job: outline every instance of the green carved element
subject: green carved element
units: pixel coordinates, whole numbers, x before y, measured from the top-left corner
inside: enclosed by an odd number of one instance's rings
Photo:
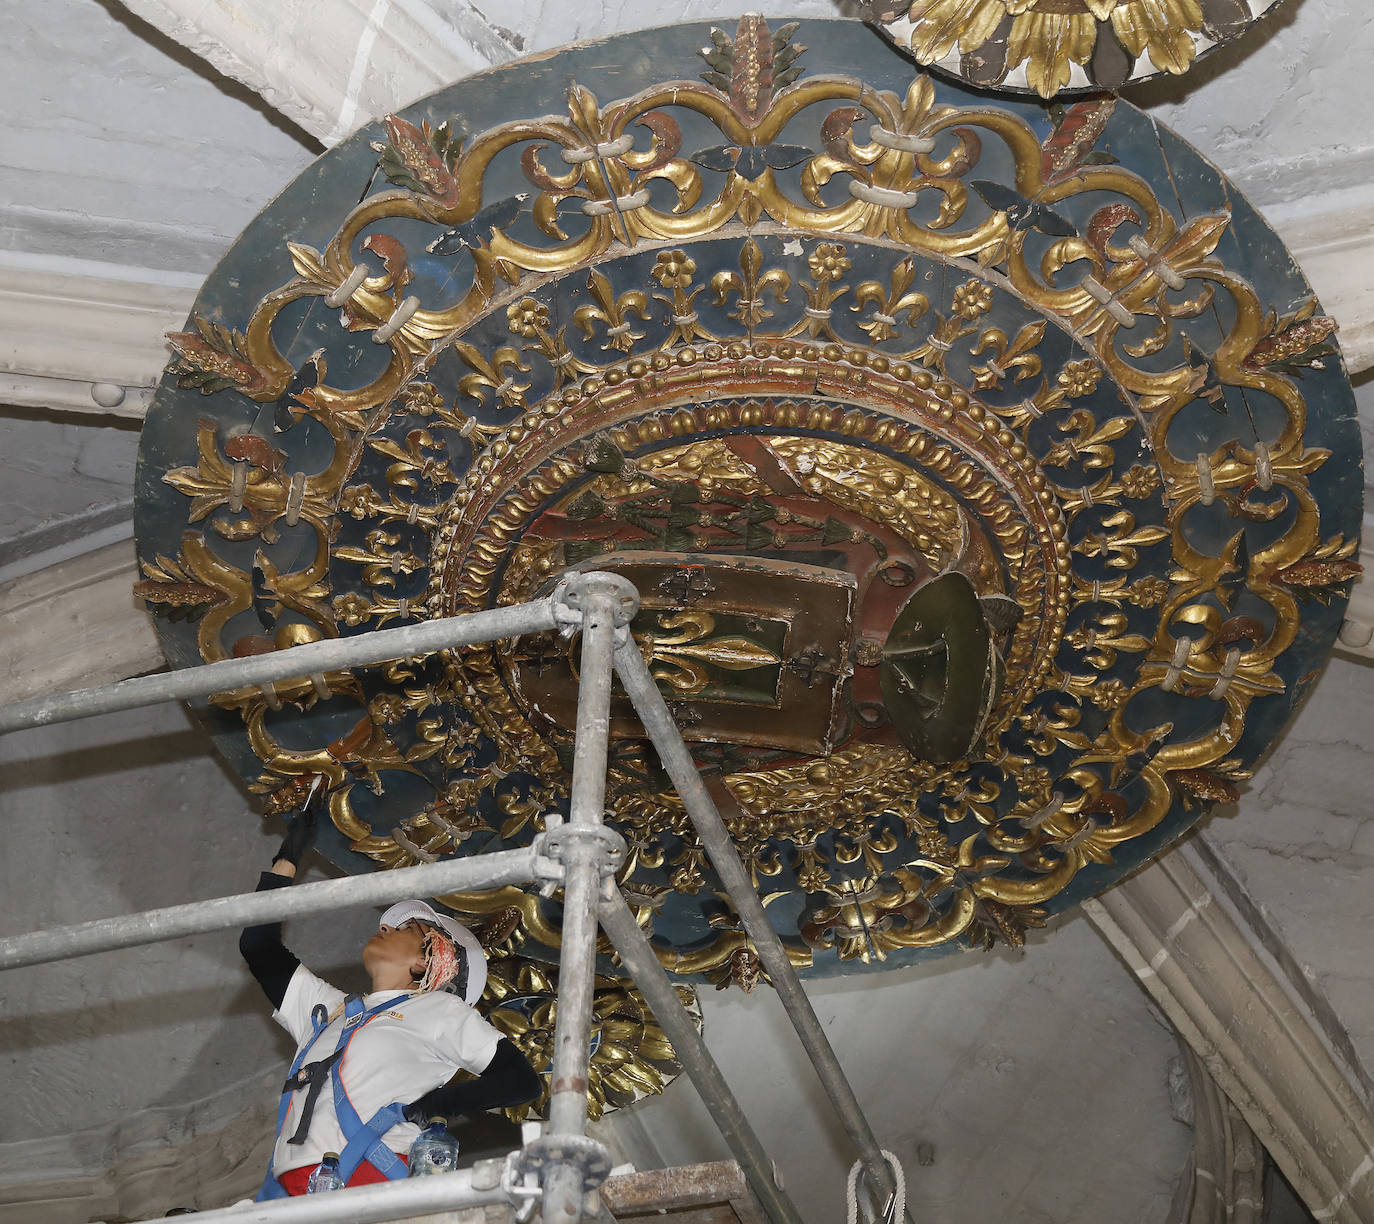
[[[884,646],[879,675],[885,703],[894,728],[910,751],[922,760],[945,764],[968,756],[980,738],[1003,684],[1004,666],[981,601],[968,577],[952,570],[922,585],[897,614]]]
[[[648,609],[631,623],[631,632],[640,643],[652,673],[665,697],[671,700],[689,699],[700,702],[776,707],[788,625],[784,620],[717,612],[686,611],[674,613]]]

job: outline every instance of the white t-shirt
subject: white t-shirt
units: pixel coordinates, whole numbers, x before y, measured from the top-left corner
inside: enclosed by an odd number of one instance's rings
[[[446,993],[428,993],[410,997],[382,1010],[354,1035],[338,1067],[345,1091],[364,1124],[383,1106],[396,1102],[409,1103],[449,1080],[459,1068],[480,1074],[491,1062],[501,1033],[457,996]],[[310,1048],[307,1063],[328,1057],[335,1049],[343,1023],[344,993],[299,965],[273,1018],[287,1030],[300,1048],[312,1035],[311,1013],[321,1003],[329,1014],[340,1011]],[[336,1119],[331,1083],[325,1082],[317,1098],[308,1135],[302,1145],[286,1142],[295,1133],[308,1088],[291,1092],[289,1108],[274,1150],[273,1169],[278,1176],[294,1168],[318,1164],[326,1151],[342,1152],[346,1143]],[[420,1129],[404,1121],[385,1133],[382,1140],[391,1149],[405,1155]],[[362,996],[365,1011],[402,992],[386,990]]]

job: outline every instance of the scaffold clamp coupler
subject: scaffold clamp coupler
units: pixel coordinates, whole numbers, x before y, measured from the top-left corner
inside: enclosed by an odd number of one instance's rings
[[[558,581],[549,597],[560,632],[567,638],[582,629],[589,598],[594,593],[610,594],[616,601],[614,619],[617,645],[628,633],[628,625],[639,609],[639,594],[633,584],[621,576],[603,571],[565,573]]]
[[[599,851],[597,864],[599,875],[603,879],[613,876],[623,864],[627,851],[625,840],[617,831],[603,825],[585,825],[566,822],[544,832],[536,842],[535,872],[539,878],[563,881],[566,849],[572,842],[583,841],[597,844]]]
[[[516,1194],[527,1194],[530,1181],[535,1178],[542,1184],[549,1168],[560,1165],[573,1166],[581,1173],[583,1194],[597,1190],[609,1175],[612,1167],[612,1158],[606,1146],[591,1137],[576,1135],[545,1135],[510,1155],[507,1173]]]
[[[501,1172],[499,1185],[501,1190],[516,1204],[515,1219],[522,1224],[531,1218],[536,1205],[543,1194],[543,1187],[539,1184],[537,1172],[525,1169],[522,1159],[523,1151],[517,1149],[509,1153],[505,1159]]]

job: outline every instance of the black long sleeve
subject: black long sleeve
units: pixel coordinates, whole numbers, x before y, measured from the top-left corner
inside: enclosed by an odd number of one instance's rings
[[[281,1006],[288,985],[301,961],[282,944],[282,922],[277,922],[246,927],[240,936],[239,951],[275,1009]],[[292,879],[272,872],[262,872],[256,891],[262,891],[292,885]]]
[[[425,1120],[433,1116],[443,1116],[452,1123],[461,1115],[470,1115],[494,1108],[519,1104],[536,1098],[542,1090],[542,1080],[521,1051],[508,1038],[501,1038],[489,1064],[477,1078],[455,1083],[451,1081],[421,1096],[407,1108],[407,1115],[413,1120]]]

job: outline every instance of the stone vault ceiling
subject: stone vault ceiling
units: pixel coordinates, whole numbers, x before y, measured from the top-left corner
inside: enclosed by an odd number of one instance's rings
[[[441,82],[375,58],[375,78],[356,46],[326,48],[330,30],[362,29],[371,6],[340,3],[333,28],[308,2],[282,2],[256,54],[194,30],[215,28],[188,3],[57,0],[0,15],[11,53],[0,86],[0,378],[0,541],[0,659],[12,684],[42,684],[26,661],[41,656],[18,585],[126,535],[140,391],[158,374],[161,330],[178,325],[194,289],[235,235],[323,146],[364,120],[372,93],[404,102]],[[881,1136],[904,1157],[916,1203],[931,1220],[1164,1221],[1194,1139],[1178,1094],[1177,1039],[1082,914],[1033,936],[1023,959],[1004,954],[919,967],[848,992],[839,980],[811,989]],[[172,1142],[209,1194],[232,1185],[284,1052],[224,934],[8,976],[0,1019],[9,1106],[0,1122],[0,1219],[89,1220],[152,1214],[169,1206],[152,1172],[117,1182],[104,1172],[120,1161],[155,1172]],[[245,888],[276,842],[182,714],[164,710],[0,740],[0,817],[6,824],[4,933]],[[1216,161],[1297,248],[1353,354],[1374,322],[1369,282],[1374,144],[1363,121],[1374,87],[1358,69],[1374,47],[1362,0],[1289,0],[1243,44],[1214,54],[1188,78],[1134,87],[1127,95]],[[1279,964],[1288,965],[1356,1083],[1374,1063],[1374,970],[1365,949],[1374,911],[1374,821],[1367,815],[1370,683],[1367,663],[1337,657],[1236,808],[1218,810],[1204,830]],[[822,1220],[838,1219],[844,1144],[808,1113],[821,1105],[766,993],[704,997],[707,1036],[785,1170],[790,1191]],[[431,17],[428,37],[467,69],[582,38],[677,20],[732,20],[738,13],[701,2],[453,5],[447,25],[416,0],[393,4],[397,22]],[[710,1159],[721,1151],[687,1083],[622,1123],[619,1142],[642,1159]],[[292,940],[315,964],[347,966],[368,914],[298,925]],[[98,670],[110,645],[98,628],[65,652],[63,688]],[[312,85],[310,64],[335,58],[360,67],[361,90]],[[104,380],[128,388],[116,415],[97,414],[88,387]],[[796,0],[795,16],[835,16],[830,0]],[[103,293],[137,305],[114,320],[97,309]],[[917,1165],[917,1145],[929,1143],[934,1163]],[[1374,401],[1361,404],[1367,437]],[[303,102],[284,86],[303,79]]]

